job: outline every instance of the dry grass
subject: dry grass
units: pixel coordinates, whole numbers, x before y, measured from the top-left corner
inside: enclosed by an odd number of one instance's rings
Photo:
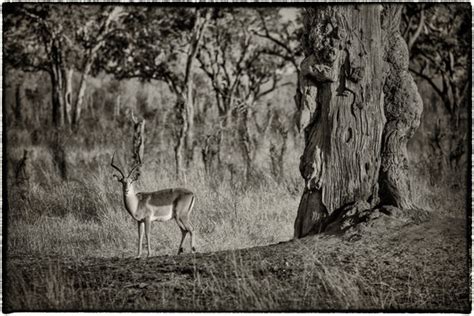
[[[22,189],[9,183],[8,197],[7,284],[4,310],[122,310],[237,311],[360,310],[445,310],[466,312],[469,307],[468,274],[463,200],[466,194],[462,182],[456,190],[443,189],[443,183],[431,186],[421,180],[413,181],[419,205],[432,211],[436,219],[418,226],[399,226],[387,231],[376,231],[355,241],[348,241],[337,236],[318,236],[281,244],[275,244],[292,238],[293,222],[300,194],[289,190],[289,184],[278,184],[265,176],[246,189],[236,183],[223,182],[217,186],[198,169],[188,174],[186,186],[195,190],[197,199],[193,214],[199,254],[175,256],[179,239],[179,231],[174,222],[153,224],[152,240],[155,257],[145,260],[130,259],[136,252],[137,226],[124,210],[120,186],[112,177],[109,162],[111,150],[73,151],[70,156],[73,171],[69,181],[62,182],[56,176],[47,151],[41,147],[34,147],[34,181],[26,195],[20,194]],[[184,185],[176,182],[170,168],[159,168],[152,164],[146,166],[138,185],[141,191]],[[10,156],[21,157],[22,148],[11,149]],[[95,161],[89,165],[83,161]]]
[[[34,178],[39,181],[31,185],[28,192],[22,196],[19,187],[10,185],[8,190],[9,214],[9,230],[8,247],[10,255],[21,254],[53,254],[69,256],[99,256],[103,257],[122,256],[132,256],[136,249],[136,225],[125,210],[120,185],[112,176],[113,169],[109,167],[111,156],[103,153],[96,169],[88,169],[81,165],[73,168],[73,173],[68,181],[62,181],[55,176],[53,166],[49,165],[47,153],[40,148],[34,148]],[[198,250],[204,252],[242,248],[288,240],[292,235],[293,210],[297,208],[298,201],[297,196],[290,194],[284,186],[271,182],[244,190],[240,190],[227,183],[212,185],[200,169],[187,173],[187,183],[178,183],[169,168],[158,168],[145,167],[138,184],[138,191],[152,191],[168,187],[185,186],[192,189],[197,197],[192,216],[193,224],[196,230]],[[177,251],[180,235],[177,225],[171,221],[164,223],[155,223],[152,227],[153,250],[156,255],[173,254]],[[79,162],[78,152],[73,154]],[[90,152],[83,155],[90,156]]]
[[[269,246],[192,255],[154,257],[147,260],[137,260],[129,258],[68,258],[28,256],[16,257],[8,261],[9,278],[5,302],[7,310],[152,310],[195,311],[298,311],[302,310],[323,311],[365,311],[369,310],[412,311],[444,311],[465,312],[469,310],[469,287],[465,237],[461,219],[445,225],[442,218],[431,222],[365,236],[356,241],[348,241],[336,236],[320,236]]]

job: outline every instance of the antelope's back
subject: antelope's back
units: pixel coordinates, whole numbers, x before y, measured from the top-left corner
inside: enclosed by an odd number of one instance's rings
[[[186,197],[190,197],[194,195],[190,190],[183,188],[169,188],[171,189],[166,189],[153,192],[141,193],[141,200],[145,200],[148,204],[159,207],[161,206],[174,205],[179,198]]]

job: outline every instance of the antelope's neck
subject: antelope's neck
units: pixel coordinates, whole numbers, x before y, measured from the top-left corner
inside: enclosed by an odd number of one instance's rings
[[[124,200],[125,206],[129,214],[136,220],[138,220],[136,215],[138,206],[138,199],[135,191],[133,185],[132,185],[127,193],[124,192]]]

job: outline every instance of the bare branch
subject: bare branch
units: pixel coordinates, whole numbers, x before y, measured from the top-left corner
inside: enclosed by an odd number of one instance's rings
[[[413,35],[409,38],[408,43],[408,49],[410,52],[414,44],[418,38],[424,26],[425,17],[424,15],[424,11],[423,7],[420,11],[420,17],[417,28]]]
[[[402,16],[406,22],[406,27],[404,31],[403,32],[403,38],[406,39],[407,39],[407,37],[411,28],[413,19],[414,19],[414,16],[410,16],[410,19],[407,21],[405,14],[402,14]]]
[[[413,68],[409,68],[410,71],[421,78],[422,78],[428,82],[433,88],[438,95],[442,98],[443,98],[443,93],[441,90],[435,83],[431,77]]]

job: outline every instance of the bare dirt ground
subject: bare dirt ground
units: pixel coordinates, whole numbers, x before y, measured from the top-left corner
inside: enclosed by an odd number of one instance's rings
[[[401,222],[379,230],[376,224],[364,233],[339,236],[323,235],[267,246],[210,253],[185,254],[178,256],[161,256],[138,260],[130,258],[72,258],[17,256],[8,258],[6,288],[7,295],[4,299],[4,311],[35,310],[133,310],[214,311],[369,310],[439,311],[470,312],[470,304],[468,247],[465,220],[434,217],[428,221],[418,224]]]

